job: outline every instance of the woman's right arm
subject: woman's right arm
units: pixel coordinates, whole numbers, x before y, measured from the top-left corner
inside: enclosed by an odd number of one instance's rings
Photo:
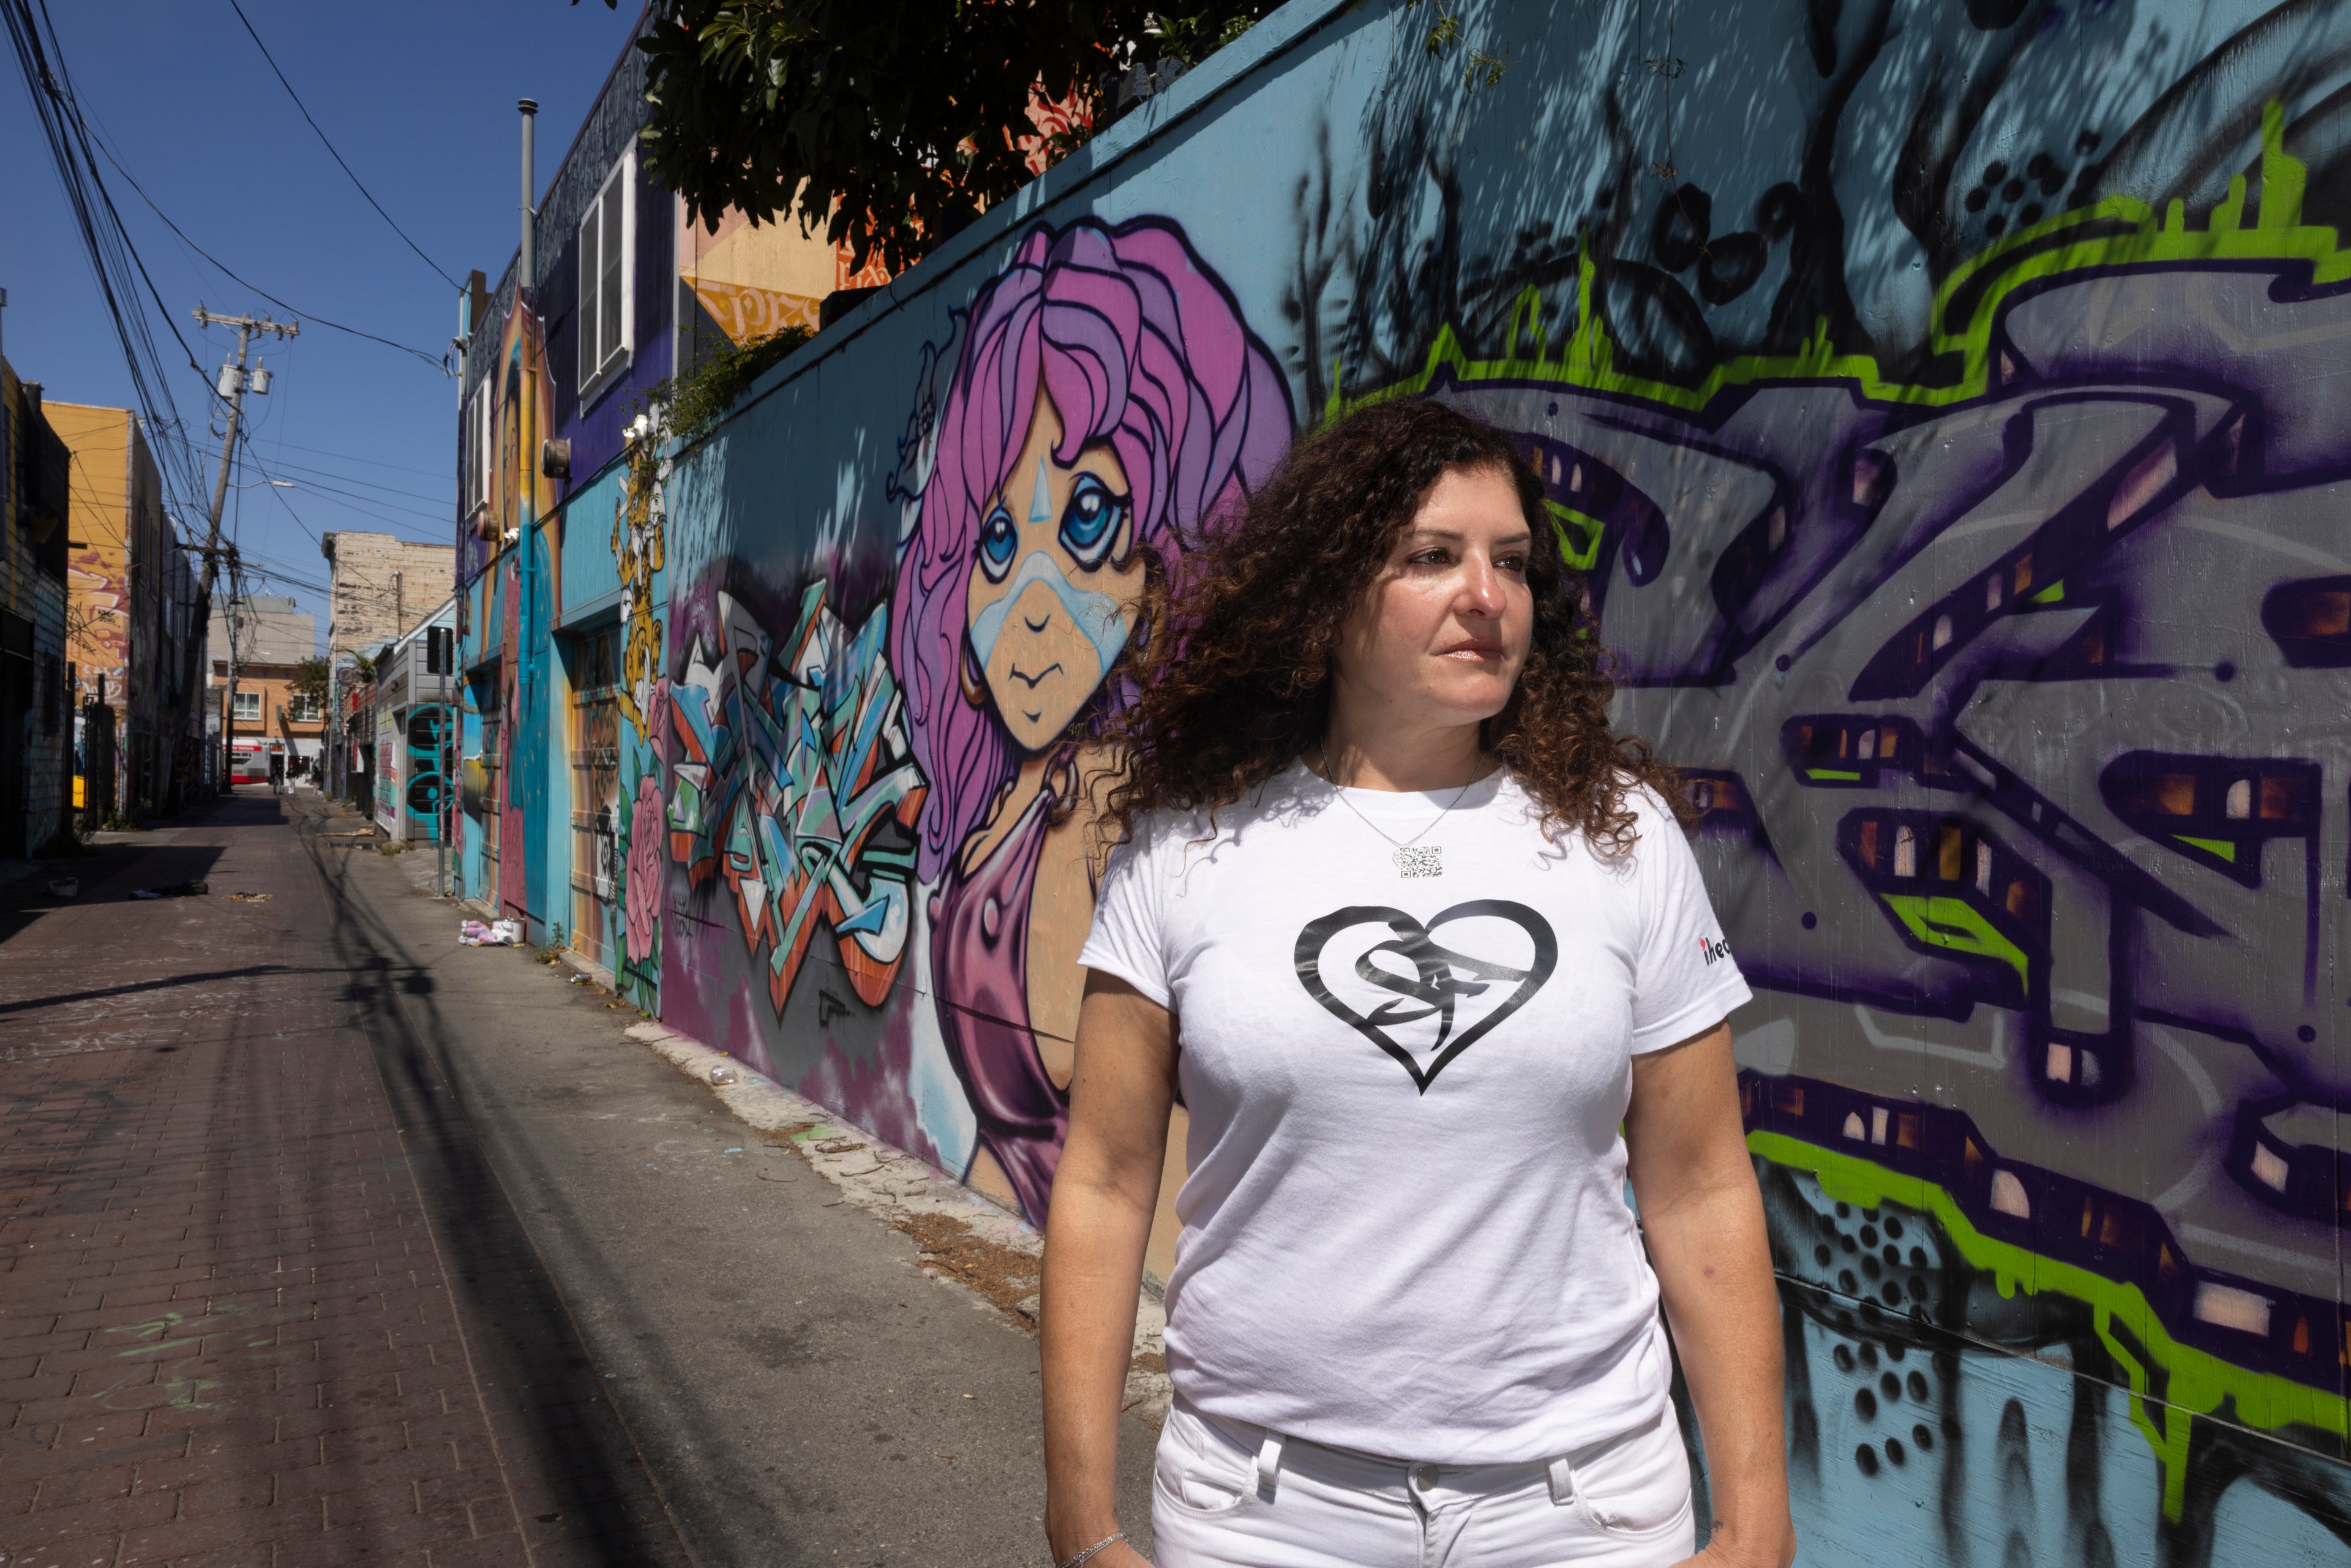
[[[1176,1048],[1172,1016],[1129,984],[1100,971],[1089,971],[1078,1030],[1070,1127],[1052,1186],[1043,1264],[1041,1327],[1048,1536],[1057,1563],[1119,1531],[1115,1504],[1118,1423],[1130,1361],[1145,1247],[1156,1204],[1176,1082]],[[1143,1560],[1122,1542],[1092,1559],[1088,1568],[1119,1568]]]

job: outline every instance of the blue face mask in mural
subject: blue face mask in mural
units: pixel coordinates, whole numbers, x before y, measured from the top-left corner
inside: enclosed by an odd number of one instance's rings
[[[1085,636],[1098,661],[1092,678],[1098,683],[1108,672],[1123,648],[1129,630],[1120,601],[1107,594],[1076,587],[1046,551],[1040,549],[1029,552],[1005,594],[974,617],[971,634],[974,652],[983,668],[988,664],[1008,620],[1029,586],[1040,582],[1050,588],[1066,613]]]

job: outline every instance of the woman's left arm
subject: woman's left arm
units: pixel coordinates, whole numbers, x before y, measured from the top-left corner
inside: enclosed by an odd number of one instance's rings
[[[1761,1200],[1744,1135],[1728,1023],[1677,1045],[1634,1057],[1632,1091],[1625,1128],[1632,1185],[1670,1329],[1700,1424],[1714,1521],[1711,1543],[1696,1562],[1749,1568],[1788,1568],[1796,1552],[1788,1497],[1783,1416],[1780,1304],[1770,1258]]]

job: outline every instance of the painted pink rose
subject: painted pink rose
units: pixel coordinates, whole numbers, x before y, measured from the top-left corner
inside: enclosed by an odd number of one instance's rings
[[[671,705],[669,696],[670,684],[666,676],[656,677],[652,687],[650,711],[646,716],[649,732],[648,738],[657,764],[665,768],[670,762],[669,744],[672,724]]]
[[[643,963],[653,956],[657,936],[664,862],[664,814],[662,795],[653,777],[641,778],[632,818],[627,866],[625,951],[632,963]]]

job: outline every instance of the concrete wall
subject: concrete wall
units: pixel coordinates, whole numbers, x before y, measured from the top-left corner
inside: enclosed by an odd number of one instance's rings
[[[505,753],[498,897],[546,919],[549,887],[516,865],[559,836],[557,527],[611,531],[632,647],[622,748],[623,985],[667,1020],[1038,1216],[1049,1195],[1079,977],[1020,956],[1073,944],[1091,915],[1081,894],[1015,900],[982,943],[939,917],[992,879],[1019,888],[1043,835],[979,852],[1001,792],[1053,763],[961,658],[977,528],[1039,401],[1022,334],[1046,334],[1045,383],[1064,418],[1094,401],[1145,531],[1181,530],[1276,462],[1294,425],[1382,396],[1441,396],[1517,433],[1544,471],[1561,548],[1586,571],[1628,683],[1618,715],[1692,774],[1708,884],[1760,1000],[1733,1020],[1782,1281],[1797,1514],[1809,1562],[2338,1563],[2351,1542],[2340,1168],[2351,854],[2351,7],[2227,3],[1862,0],[1671,8],[1463,4],[1448,42],[1434,7],[1298,0],[779,366],[700,449],[536,501],[523,537],[469,592]]]
[[[240,663],[299,663],[317,654],[316,617],[296,610],[297,601],[286,596],[250,595],[238,599],[235,604],[235,651]],[[217,595],[212,603],[204,643],[206,669],[228,657],[231,601]]]

